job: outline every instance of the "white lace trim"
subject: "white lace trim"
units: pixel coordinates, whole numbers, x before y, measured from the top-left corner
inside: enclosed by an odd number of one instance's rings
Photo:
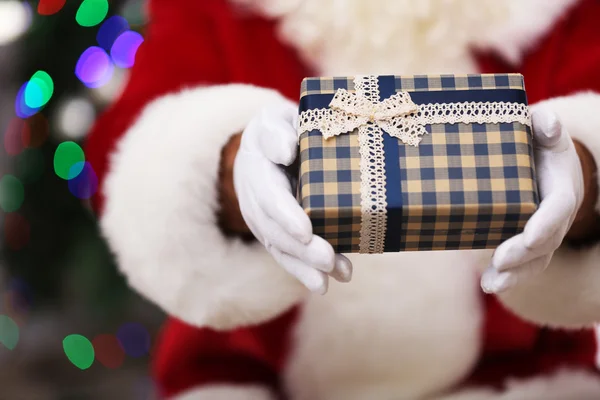
[[[438,124],[451,124],[462,123],[469,124],[476,123],[485,124],[510,123],[517,122],[526,125],[531,125],[531,119],[528,105],[520,103],[498,102],[463,102],[461,103],[437,103],[418,106],[418,112],[415,116],[414,114],[406,117],[411,118],[419,125]]]
[[[326,139],[342,134],[348,133],[368,123],[374,123],[391,135],[406,144],[417,146],[427,132],[424,126],[434,124],[511,123],[516,122],[531,126],[531,119],[528,105],[519,103],[497,102],[435,103],[416,106],[410,99],[410,95],[406,92],[399,93],[377,104],[368,104],[365,99],[344,90],[340,89],[327,109],[315,109],[304,111],[299,116],[299,135],[318,129]]]
[[[387,215],[385,159],[383,140],[383,133],[378,125],[368,120],[358,127],[359,150],[360,154],[361,190],[361,224],[359,248],[359,253],[383,253],[386,229]],[[359,100],[363,107],[374,107],[381,104],[377,78],[372,76],[360,77],[355,78],[355,86],[357,95],[352,97]],[[348,100],[338,102],[341,107],[347,104]]]
[[[508,123],[516,122],[531,126],[531,117],[527,104],[500,102],[435,103],[418,106],[413,102],[408,92],[399,92],[384,101],[379,100],[380,95],[377,76],[358,76],[354,78],[355,94],[339,88],[328,108],[303,111],[300,115],[298,135],[318,129],[325,139],[358,129],[361,179],[361,212],[360,253],[383,253],[387,219],[385,159],[383,144],[383,131],[409,145],[418,146],[426,132],[425,125],[437,124]]]

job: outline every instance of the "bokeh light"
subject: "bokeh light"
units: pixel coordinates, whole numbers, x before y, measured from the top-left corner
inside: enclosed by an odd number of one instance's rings
[[[15,1],[16,0],[8,1],[5,0],[0,2],[0,46],[8,44],[12,42],[25,32],[31,23],[31,14],[32,14],[30,6],[27,2]]]
[[[39,147],[43,145],[47,139],[49,134],[49,126],[48,121],[45,116],[41,113],[37,113],[31,117],[26,120],[27,126],[23,129],[22,134],[22,140],[23,146],[30,148],[35,148]]]
[[[129,68],[133,66],[135,61],[135,56],[139,47],[144,40],[141,34],[133,31],[126,31],[119,36],[114,42],[111,49],[111,57],[116,66],[123,68]]]
[[[92,343],[84,336],[76,334],[71,334],[64,338],[63,343],[63,349],[67,357],[71,363],[80,369],[84,370],[89,368],[93,364],[95,355],[94,349]]]
[[[102,22],[106,16],[109,9],[109,5],[107,0],[84,0],[81,4],[77,12],[76,16],[76,20],[78,24],[84,27],[91,27],[96,25]]]
[[[123,364],[125,357],[125,353],[115,335],[102,334],[95,337],[92,341],[95,353],[95,358],[104,366],[111,369],[119,368]]]
[[[94,89],[90,94],[95,102],[104,106],[116,99],[123,92],[127,79],[129,71],[128,69],[114,68],[114,73],[110,80],[104,85]]]
[[[13,319],[6,315],[0,315],[0,343],[10,350],[13,350],[16,346],[19,340],[19,329],[17,324]]]
[[[71,167],[71,171],[69,175],[74,177],[69,179],[68,186],[71,193],[76,197],[83,200],[89,199],[97,192],[98,186],[98,181],[97,176],[90,163],[85,162],[83,163],[76,163]]]
[[[87,134],[95,118],[96,114],[94,107],[90,101],[84,98],[71,98],[61,105],[58,110],[57,121],[57,125],[63,136],[70,139],[81,139]]]
[[[24,188],[22,183],[14,175],[5,175],[0,180],[0,207],[3,211],[8,213],[16,211],[21,207],[24,199]]]
[[[127,355],[134,358],[138,358],[147,355],[150,348],[151,341],[149,332],[139,323],[127,323],[118,328],[117,337],[122,347]]]
[[[4,134],[4,144],[5,150],[8,155],[17,155],[21,153],[24,147],[23,138],[24,136],[28,135],[29,127],[26,122],[26,121],[18,117],[14,117],[9,123],[7,128]]]
[[[14,212],[5,215],[4,222],[4,244],[10,249],[14,251],[19,251],[26,247],[30,239],[30,224],[23,216]]]
[[[24,93],[24,100],[26,105],[32,109],[38,109],[46,105],[50,99],[54,91],[54,84],[52,78],[44,71],[41,70],[34,73],[30,80],[26,83],[26,87]]]
[[[25,184],[33,183],[39,180],[43,175],[45,168],[45,162],[43,152],[39,149],[32,148],[34,149],[27,149],[20,154],[17,158],[16,167],[16,174],[21,181]]]
[[[32,305],[33,301],[33,293],[32,289],[23,279],[17,278],[12,278],[8,286],[10,292],[14,294],[12,302],[14,312],[24,313],[29,311]]]
[[[126,18],[130,25],[139,26],[144,25],[148,21],[147,8],[146,4],[148,0],[129,0],[123,4],[120,10],[120,14],[125,18]]]
[[[111,79],[114,69],[112,62],[108,54],[101,47],[93,46],[85,50],[80,57],[76,65],[75,73],[79,80],[85,85],[90,88],[96,88],[105,84]]]
[[[39,111],[39,108],[32,108],[27,105],[25,101],[25,92],[28,82],[27,82],[22,85],[17,94],[15,101],[15,112],[18,117],[25,119],[31,117]]]
[[[10,283],[7,290],[4,295],[4,302],[7,315],[11,317],[18,325],[22,325],[27,314],[30,309],[33,302],[33,296],[31,288],[21,278],[13,278]]]
[[[40,15],[51,15],[56,13],[62,9],[66,2],[66,0],[40,0],[38,4],[37,10]]]
[[[54,155],[54,168],[56,175],[65,180],[73,179],[83,170],[85,157],[83,149],[76,143],[71,141],[67,141],[60,144],[57,148]],[[73,165],[77,165],[79,169],[73,169]]]
[[[126,19],[120,16],[113,16],[104,21],[99,29],[96,38],[99,46],[106,50],[108,52],[111,48],[116,39],[125,31],[129,30],[129,25]]]

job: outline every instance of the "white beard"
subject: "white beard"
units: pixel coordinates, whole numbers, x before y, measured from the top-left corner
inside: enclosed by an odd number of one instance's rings
[[[231,0],[236,3],[251,6],[267,17],[279,18],[279,28],[282,40],[296,48],[307,63],[322,75],[467,73],[477,71],[476,63],[471,52],[472,48],[491,49],[497,51],[509,62],[518,63],[523,52],[529,49],[576,0],[361,0]]]

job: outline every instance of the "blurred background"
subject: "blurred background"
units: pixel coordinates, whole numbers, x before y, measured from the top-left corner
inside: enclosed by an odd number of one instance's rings
[[[0,256],[0,400],[77,399],[154,399],[153,385],[149,375],[149,358],[163,314],[129,290],[117,271],[97,228],[87,200],[97,191],[97,179],[82,150],[86,135],[96,116],[120,93],[143,37],[145,18],[144,0],[62,0],[16,1],[0,0],[0,126],[2,137],[0,148],[0,222],[2,229]]]

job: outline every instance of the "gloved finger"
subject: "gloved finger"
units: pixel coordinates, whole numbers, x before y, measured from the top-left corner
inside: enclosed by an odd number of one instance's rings
[[[351,261],[346,257],[340,254],[335,254],[335,266],[333,270],[329,275],[339,282],[346,283],[350,281],[352,277],[353,267]]]
[[[335,255],[331,245],[321,238],[315,235],[309,243],[305,245],[294,239],[282,229],[274,223],[263,222],[263,234],[267,250],[271,246],[284,253],[288,254],[293,257],[314,268],[328,273],[334,271]]]
[[[258,204],[264,213],[293,237],[306,245],[311,241],[313,236],[312,225],[310,219],[291,192],[290,184],[284,172],[277,166],[265,160],[263,172],[260,176],[256,176],[251,178],[252,191]]]
[[[327,272],[333,271],[335,262],[335,255],[332,246],[322,238],[315,235],[311,235],[311,240],[307,243],[300,242],[268,216],[250,195],[247,202],[252,207],[249,227],[253,232],[258,230],[258,234],[261,238],[261,242],[269,251],[271,247],[277,248],[280,252],[285,253],[317,269]]]
[[[576,207],[576,202],[571,194],[562,194],[557,192],[544,199],[537,210],[526,224],[524,232],[509,239],[500,245],[495,252],[491,264],[500,272],[520,265],[533,259],[553,251],[561,244],[563,238],[571,223]]]
[[[553,254],[551,253],[531,260],[517,268],[502,272],[499,271],[491,265],[487,269],[483,274],[481,280],[481,286],[483,291],[487,293],[499,294],[517,285],[521,282],[525,281],[544,271],[548,265]]]
[[[555,153],[563,152],[569,148],[569,137],[566,133],[563,126],[555,113],[544,107],[538,108],[534,108],[532,115],[532,122],[535,148],[539,148],[549,150]]]
[[[295,119],[298,113],[297,108],[293,103],[286,101],[265,109],[262,111],[260,129],[258,133],[258,144],[263,154],[266,158],[274,163],[287,166],[293,163],[297,155],[298,145],[297,132],[295,126]]]
[[[530,248],[535,248],[546,242],[551,238],[555,237],[557,232],[561,230],[563,227],[568,226],[573,214],[576,212],[577,203],[574,195],[569,193],[554,192],[542,200],[538,209],[531,217],[527,223],[523,232],[525,245]]]
[[[311,291],[320,294],[326,294],[328,287],[328,276],[323,272],[315,269],[304,263],[296,258],[282,252],[275,248],[272,248],[270,252],[276,261],[289,273],[295,277],[305,286]]]
[[[515,236],[502,243],[496,250],[492,258],[491,265],[499,272],[507,271],[521,266],[535,259],[555,251],[561,243],[566,231],[566,225],[545,241],[539,243],[534,247],[528,247],[525,238],[524,233]]]

